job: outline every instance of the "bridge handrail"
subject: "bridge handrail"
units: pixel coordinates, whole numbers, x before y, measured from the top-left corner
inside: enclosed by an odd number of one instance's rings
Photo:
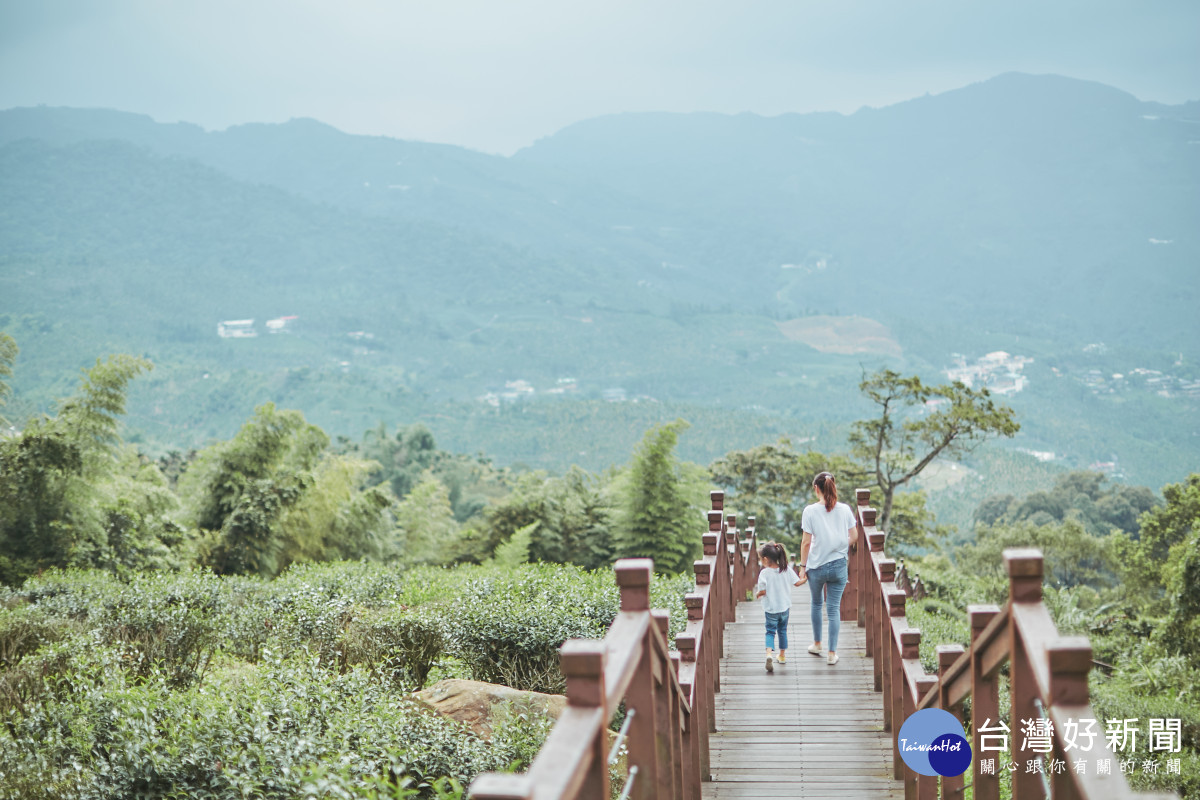
[[[757,540],[752,516],[743,537],[734,514],[724,514],[724,492],[710,494],[709,531],[703,535],[703,557],[694,562],[695,586],[685,597],[688,619],[683,631],[676,636],[676,652],[667,644],[668,612],[649,609],[649,587],[654,565],[650,559],[619,559],[614,566],[620,594],[620,611],[602,640],[569,639],[560,649],[560,665],[567,684],[567,704],[528,771],[523,774],[483,773],[471,784],[468,797],[481,800],[609,800],[610,735],[607,724],[622,701],[626,702],[628,776],[624,795],[639,800],[701,800],[700,783],[709,779],[708,734],[716,730],[714,695],[720,689],[719,670],[725,623],[735,618],[737,602],[745,599],[757,576]]]
[[[1043,601],[1044,560],[1037,549],[1010,549],[1003,551],[1009,580],[1009,597],[1004,607],[972,604],[967,609],[971,632],[970,645],[952,644],[937,647],[938,674],[926,674],[919,658],[920,630],[909,626],[905,613],[907,594],[896,582],[896,562],[884,555],[885,533],[876,529],[876,511],[869,506],[870,491],[858,488],[855,513],[867,544],[851,554],[851,583],[857,582],[857,623],[866,629],[866,654],[873,659],[875,691],[883,693],[884,726],[893,736],[893,776],[904,783],[906,799],[931,800],[939,797],[939,778],[918,775],[904,764],[897,743],[902,722],[919,708],[943,708],[963,723],[965,700],[972,700],[972,750],[978,762],[984,735],[979,721],[1000,721],[1000,669],[1010,664],[1010,721],[1045,717],[1052,722],[1051,753],[1039,755],[1022,747],[1021,751],[1043,759],[1043,772],[1012,771],[1012,797],[1016,800],[1047,797],[1080,800],[1148,800],[1153,797],[1177,799],[1178,795],[1133,793],[1120,769],[1104,775],[1065,769],[1050,773],[1046,756],[1068,759],[1069,748],[1062,735],[1067,720],[1098,719],[1090,706],[1088,677],[1092,664],[1092,650],[1087,637],[1061,636]],[[992,774],[972,774],[974,800],[998,800],[1000,793],[1000,764]],[[957,800],[964,791],[964,775],[940,778],[940,800]],[[1120,761],[1101,734],[1098,757]]]

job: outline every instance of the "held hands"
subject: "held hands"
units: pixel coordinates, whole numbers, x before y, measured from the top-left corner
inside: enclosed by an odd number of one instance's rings
[[[755,597],[757,599],[762,597],[766,595],[766,590],[764,589],[765,590],[760,590],[756,592]]]

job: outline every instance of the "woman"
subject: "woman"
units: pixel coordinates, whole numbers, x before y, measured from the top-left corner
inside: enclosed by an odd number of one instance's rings
[[[801,577],[807,579],[811,593],[811,618],[815,641],[807,651],[816,656],[822,655],[822,606],[826,605],[829,624],[829,644],[827,662],[830,667],[838,662],[837,645],[840,628],[840,603],[848,578],[848,551],[857,531],[855,515],[847,504],[839,502],[836,483],[831,473],[822,471],[814,478],[813,487],[819,501],[805,507],[802,516],[802,544],[799,568]],[[828,596],[823,595],[828,587]]]

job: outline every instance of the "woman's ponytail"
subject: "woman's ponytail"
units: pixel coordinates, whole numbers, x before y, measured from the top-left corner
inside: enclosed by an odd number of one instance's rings
[[[824,504],[827,512],[833,510],[838,501],[838,495],[836,483],[832,474],[828,472],[821,472],[814,478],[813,485],[819,489],[824,500]]]

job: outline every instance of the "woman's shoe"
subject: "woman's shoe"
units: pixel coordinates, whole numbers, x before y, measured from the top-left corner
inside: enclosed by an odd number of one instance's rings
[[[837,664],[839,660],[839,656],[836,652],[832,652],[828,654],[827,663],[830,666]]]
[[[806,650],[811,654],[817,656],[821,656],[822,652],[821,648],[814,644],[809,646]]]

